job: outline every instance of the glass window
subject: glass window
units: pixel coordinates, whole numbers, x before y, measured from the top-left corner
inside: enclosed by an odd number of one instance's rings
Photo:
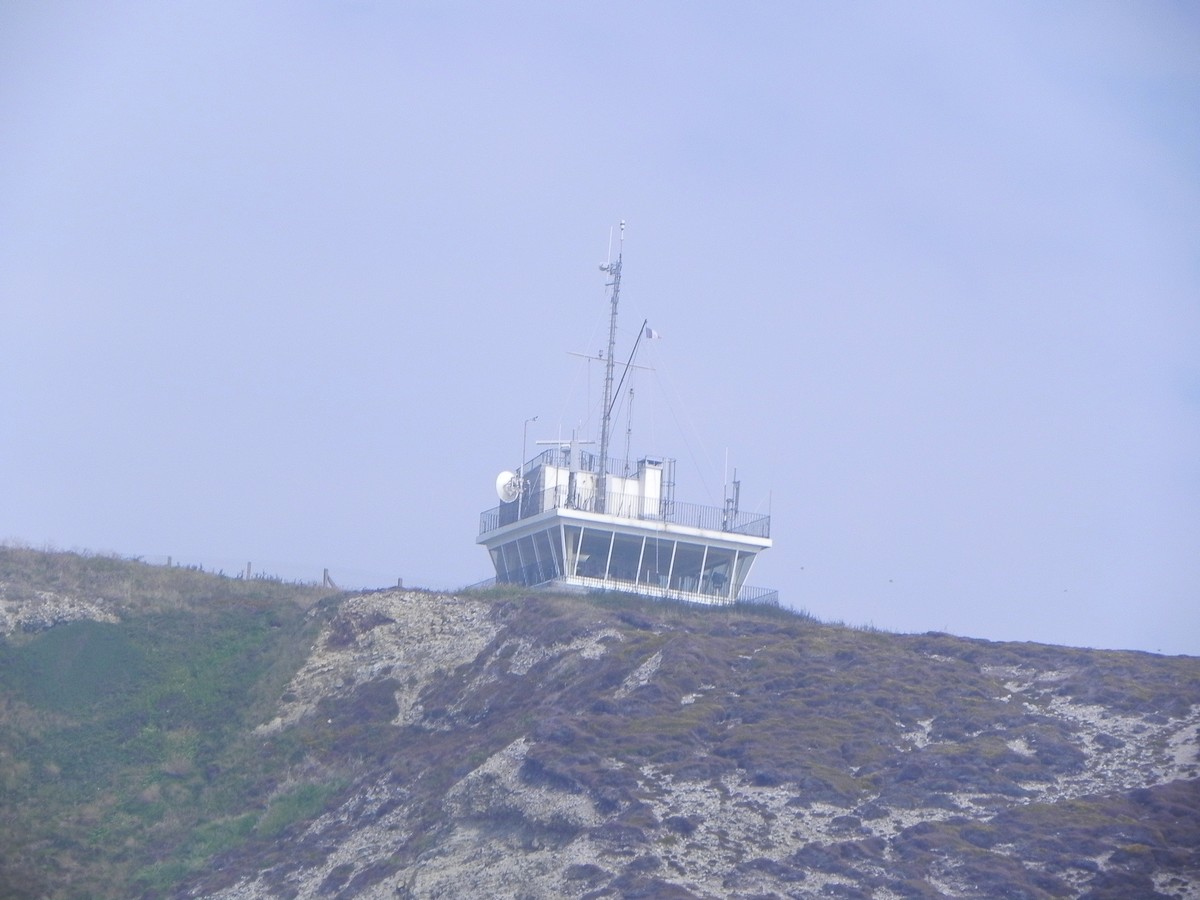
[[[670,585],[672,589],[695,592],[700,589],[701,568],[704,556],[705,546],[683,542],[679,542],[676,550]]]
[[[632,582],[636,580],[638,572],[638,566],[643,540],[640,536],[617,534],[614,542],[609,569],[609,577],[625,581]]]
[[[610,530],[584,528],[579,553],[578,575],[596,578],[604,578],[613,534]]]
[[[734,554],[733,550],[709,547],[705,563],[701,582],[701,592],[723,597],[729,594],[732,578]]]
[[[653,538],[647,537],[645,543],[645,548],[641,555],[642,560],[638,578],[639,583],[660,587],[666,587],[671,565],[675,542],[671,539]]]
[[[520,581],[521,563],[515,542],[510,542],[502,545],[501,549],[503,556],[505,572],[505,580],[514,583],[523,583]]]
[[[545,582],[557,577],[559,573],[555,541],[551,539],[558,535],[557,529],[539,532],[534,535],[534,545],[538,560],[541,581]]]
[[[564,529],[564,534],[566,554],[566,564],[564,570],[567,574],[573,576],[577,574],[577,562],[581,533],[581,526],[566,525]]]
[[[738,556],[735,569],[735,589],[740,591],[748,574],[755,557],[754,553],[741,552]]]
[[[548,532],[548,537],[550,542],[557,575],[561,576],[566,570],[563,563],[562,528],[557,526]]]

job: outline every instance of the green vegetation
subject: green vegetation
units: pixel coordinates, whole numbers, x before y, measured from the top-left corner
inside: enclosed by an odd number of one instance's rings
[[[497,634],[472,661],[419,683],[420,721],[398,726],[398,695],[419,682],[381,658],[371,677],[318,700],[315,714],[267,735],[253,730],[279,713],[280,696],[319,638],[325,649],[351,648],[395,620],[313,586],[238,579],[117,559],[0,548],[0,598],[33,602],[46,593],[102,600],[120,621],[64,620],[0,638],[0,898],[127,898],[209,893],[269,869],[278,880],[322,861],[363,819],[376,820],[403,802],[406,820],[387,856],[360,872],[349,864],[331,868],[321,892],[346,896],[434,853],[453,826],[444,800],[453,785],[519,737],[528,746],[519,780],[588,799],[606,820],[587,834],[625,863],[571,865],[565,877],[585,891],[686,897],[668,881],[670,852],[722,827],[688,811],[657,818],[645,770],[729,796],[728,777],[784,792],[790,807],[839,806],[838,840],[804,845],[786,858],[769,859],[747,846],[727,884],[765,873],[787,885],[819,872],[854,880],[860,895],[937,896],[930,885],[955,860],[955,878],[978,886],[979,896],[1067,897],[1085,882],[1096,896],[1149,895],[1154,872],[1200,872],[1197,780],[1055,804],[1025,803],[1033,786],[1081,771],[1077,726],[1047,710],[1054,697],[1165,720],[1200,704],[1200,668],[1196,660],[964,640],[941,634],[902,636],[819,623],[805,614],[768,606],[701,608],[612,593],[578,597],[496,588],[468,595],[485,606]],[[500,808],[471,823],[543,847],[563,846],[584,827],[562,818],[531,822],[516,809]],[[890,840],[864,835],[862,826],[899,811],[940,806],[948,817],[906,828]],[[1005,684],[1018,671],[1058,673],[1037,702],[1009,701]],[[989,797],[996,814],[984,821],[957,814],[952,794]],[[1120,872],[1101,873],[1093,859],[1110,853]],[[344,815],[324,817],[320,835],[305,831],[313,821],[340,806]],[[602,643],[603,652],[566,652],[589,641]],[[1119,749],[1120,739],[1101,736],[1098,746]],[[389,786],[372,800],[367,787]]]
[[[308,821],[321,813],[332,795],[345,786],[344,780],[323,784],[306,783],[298,785],[273,798],[264,814],[255,825],[255,831],[260,835],[266,837],[275,837],[296,823]]]
[[[272,706],[317,628],[295,601],[297,589],[274,582],[245,581],[106,558],[0,549],[0,570],[8,599],[50,590],[65,595],[111,598],[135,611],[120,622],[70,621],[36,633],[19,633],[0,644],[0,780],[5,794],[0,823],[0,896],[127,897],[135,880],[151,893],[178,880],[213,854],[245,839],[256,824],[277,827],[286,808],[268,808],[262,818],[243,809],[268,787],[245,735]],[[297,814],[311,813],[311,802]]]

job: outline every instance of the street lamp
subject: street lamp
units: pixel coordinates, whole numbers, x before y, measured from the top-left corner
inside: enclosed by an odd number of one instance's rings
[[[529,423],[537,420],[538,416],[536,415],[525,420],[523,427],[523,441],[520,465],[518,470],[519,484],[520,489],[518,497],[518,521],[522,516],[523,497],[525,492],[525,481],[523,475],[523,468],[525,460],[527,441],[527,427]]]

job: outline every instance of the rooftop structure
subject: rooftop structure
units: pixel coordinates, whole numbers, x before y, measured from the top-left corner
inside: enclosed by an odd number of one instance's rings
[[[599,453],[590,452],[580,441],[561,442],[523,462],[517,473],[501,472],[496,485],[501,504],[481,514],[478,541],[490,551],[498,582],[529,586],[552,585],[569,588],[626,591],[648,596],[708,604],[731,604],[737,602],[778,603],[776,592],[747,586],[745,580],[758,553],[771,547],[770,516],[739,511],[739,483],[735,480],[722,507],[678,502],[675,498],[675,460],[667,458],[615,459],[608,457],[613,391],[616,320],[620,286],[621,255],[616,261],[600,268],[610,274],[611,315]]]

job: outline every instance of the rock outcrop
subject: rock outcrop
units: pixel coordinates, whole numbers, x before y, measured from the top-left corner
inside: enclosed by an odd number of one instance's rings
[[[255,873],[252,859],[230,857],[225,868],[245,873],[230,882],[200,881],[189,895],[226,898],[659,896],[672,897],[848,896],[913,897],[1062,896],[1142,890],[1183,898],[1200,892],[1200,824],[1176,821],[1200,796],[1200,661],[1023,645],[994,645],[937,635],[906,637],[832,628],[797,617],[699,612],[637,603],[607,606],[564,597],[501,601],[414,592],[391,592],[346,598],[329,621],[263,734],[338,722],[321,709],[350,706],[370,684],[386,683],[392,700],[383,711],[395,742],[334,807],[288,836],[290,851]],[[1147,818],[1174,816],[1174,831],[1143,827]],[[400,756],[422,764],[396,767]]]
[[[8,585],[0,583],[0,635],[8,635],[20,631],[31,632],[42,631],[59,624],[87,620],[114,623],[120,620],[119,611],[101,598],[84,597],[44,590],[33,591],[28,596],[22,595],[13,596]]]

